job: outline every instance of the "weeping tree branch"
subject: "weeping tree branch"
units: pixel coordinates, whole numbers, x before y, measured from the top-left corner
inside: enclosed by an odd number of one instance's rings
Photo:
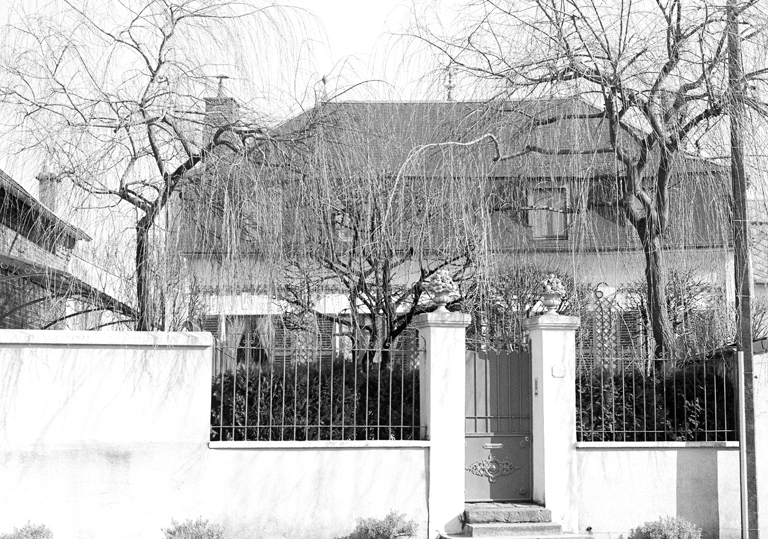
[[[460,74],[484,83],[499,81],[493,92],[506,97],[538,95],[581,95],[598,110],[583,114],[542,112],[529,115],[531,127],[555,126],[562,120],[605,118],[609,148],[592,148],[586,151],[532,144],[505,156],[496,137],[488,133],[469,143],[488,142],[494,146],[493,161],[515,160],[529,154],[560,155],[612,153],[625,173],[616,175],[619,192],[619,206],[636,233],[645,253],[649,312],[658,356],[671,353],[674,346],[671,327],[665,308],[663,239],[675,217],[670,212],[670,182],[681,151],[691,151],[690,140],[695,134],[699,140],[728,113],[730,99],[725,61],[726,21],[725,7],[704,3],[704,9],[675,0],[656,0],[655,5],[629,0],[618,6],[588,0],[534,1],[530,10],[508,6],[500,7],[496,2],[479,0],[483,16],[472,24],[471,43],[462,35],[440,35],[426,22],[418,20],[412,33],[415,39],[451,61]],[[761,35],[766,26],[754,0],[739,5],[739,17],[756,30],[747,35]],[[759,65],[746,79],[761,82],[766,69]],[[755,100],[754,110],[765,111]]]

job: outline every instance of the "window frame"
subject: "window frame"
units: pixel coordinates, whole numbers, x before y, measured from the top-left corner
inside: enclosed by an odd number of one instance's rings
[[[568,231],[570,224],[568,216],[570,193],[569,185],[553,183],[547,184],[535,184],[528,188],[528,223],[532,231],[532,236],[534,241],[567,240],[569,237]],[[550,202],[553,191],[558,191],[562,193],[563,197],[563,211],[558,211],[543,209],[534,209],[536,205],[537,192],[545,191],[550,193]],[[551,229],[556,229],[556,224],[555,220],[562,220],[562,233],[546,234],[537,234],[537,217],[535,212],[546,212],[547,232]]]

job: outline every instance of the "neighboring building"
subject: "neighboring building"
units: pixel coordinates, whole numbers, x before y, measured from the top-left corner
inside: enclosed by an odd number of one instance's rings
[[[748,200],[749,217],[751,224],[751,239],[752,243],[751,248],[754,280],[756,294],[763,296],[768,295],[768,200],[762,199]]]
[[[363,170],[382,175],[419,174],[416,170],[401,171],[414,149],[446,142],[461,142],[463,154],[452,161],[444,156],[423,159],[418,165],[425,174],[457,174],[482,178],[485,191],[494,205],[491,247],[501,264],[530,266],[574,275],[582,288],[598,289],[603,296],[612,296],[624,286],[643,282],[645,259],[636,233],[618,209],[618,196],[615,179],[621,168],[613,154],[603,150],[610,146],[608,129],[593,107],[579,98],[516,101],[491,105],[480,102],[331,102],[322,104],[287,123],[285,130],[306,124],[315,126],[331,142],[326,159],[339,161],[339,170]],[[727,169],[714,163],[680,155],[670,189],[671,224],[665,240],[667,266],[680,274],[691,274],[728,294],[732,271],[729,216],[730,186]],[[215,219],[197,218],[183,221],[179,244],[208,307],[205,328],[226,335],[224,318],[239,317],[237,327],[263,327],[260,317],[279,315],[279,307],[269,301],[263,277],[269,271],[261,266],[256,253],[242,251],[242,264],[222,257],[222,234]],[[631,313],[599,322],[599,332],[608,332],[613,342],[634,347],[638,342],[626,334],[642,330],[640,314],[623,299],[616,302]],[[329,294],[317,309],[330,315],[345,310],[344,294]],[[288,231],[291,227],[280,208],[280,195],[273,196],[272,216]],[[485,135],[493,135],[499,146],[495,146],[489,137],[470,145]],[[655,174],[654,155],[647,172]],[[230,100],[226,114],[233,114],[234,102]],[[509,157],[494,161],[497,152]],[[442,150],[430,150],[436,157]],[[223,108],[221,97],[215,105]]]
[[[133,318],[134,312],[130,306],[91,286],[69,272],[71,259],[77,242],[91,239],[85,232],[69,224],[55,214],[58,179],[49,175],[39,176],[41,201],[33,197],[20,185],[0,170],[0,329],[93,329],[103,324]]]

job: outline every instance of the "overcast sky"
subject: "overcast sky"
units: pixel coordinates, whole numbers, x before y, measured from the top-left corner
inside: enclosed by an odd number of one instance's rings
[[[332,97],[341,95],[341,99],[442,99],[446,93],[439,60],[423,60],[408,47],[408,40],[398,36],[408,31],[415,14],[436,5],[448,19],[462,0],[378,0],[371,2],[356,0],[283,0],[284,4],[302,10],[290,14],[290,20],[298,21],[287,46],[293,53],[284,55],[277,50],[262,55],[257,49],[263,44],[258,38],[252,54],[269,59],[266,68],[271,72],[266,78],[264,99],[252,103],[278,122],[306,107],[314,105],[315,97],[324,90],[320,80],[326,78],[325,93]],[[65,6],[60,0],[0,0],[0,15],[5,23],[12,5],[18,12],[33,12],[37,9],[50,13],[52,6]],[[37,191],[34,179],[38,167],[29,167],[28,160],[9,162],[6,155],[0,155],[0,165],[32,191]],[[246,102],[249,98],[245,92],[238,92],[235,81],[230,81],[233,96]],[[221,73],[229,74],[225,66]]]
[[[345,88],[356,83],[368,81],[363,88],[349,95],[354,98],[385,99],[413,99],[442,98],[442,83],[433,76],[429,80],[430,72],[440,68],[431,59],[413,56],[414,42],[402,37],[407,32],[415,16],[424,10],[436,8],[444,22],[450,22],[462,4],[460,0],[379,0],[372,2],[362,2],[358,0],[288,0],[290,4],[306,10],[314,18],[322,32],[321,42],[317,43],[314,52],[317,59],[316,76],[330,75],[329,84],[336,88]],[[425,88],[437,83],[437,90]]]
[[[322,68],[328,71],[345,58],[354,57],[363,62],[368,62],[374,58],[376,45],[381,45],[386,38],[386,32],[401,30],[401,24],[410,11],[410,3],[402,0],[378,0],[370,2],[362,2],[358,0],[291,0],[291,4],[306,10],[316,18],[326,33],[328,54]]]

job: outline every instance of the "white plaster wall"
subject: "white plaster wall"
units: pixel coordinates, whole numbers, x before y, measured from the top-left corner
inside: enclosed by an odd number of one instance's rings
[[[104,538],[124,539],[162,538],[161,528],[169,526],[172,518],[180,521],[201,516],[224,525],[228,538],[307,537],[322,539],[349,535],[359,517],[384,516],[391,508],[404,513],[420,525],[420,537],[426,537],[426,481],[428,450],[425,444],[363,443],[349,448],[306,446],[214,448],[208,447],[212,340],[209,334],[177,334],[5,331],[0,331],[0,534],[30,522],[48,525],[56,539]]]
[[[369,448],[209,450],[204,485],[207,496],[203,507],[212,508],[210,513],[226,526],[232,537],[255,538],[331,538],[347,536],[352,532],[358,518],[383,517],[393,509],[415,520],[419,526],[419,538],[427,537],[427,494],[426,489],[427,449],[423,447]]]
[[[4,448],[33,447],[41,449],[62,444],[200,443],[208,434],[207,420],[210,412],[211,335],[202,333],[175,334],[118,332],[32,331],[2,330],[0,334],[0,443]]]
[[[739,499],[739,456],[737,443],[703,444],[690,443],[638,444],[633,447],[626,443],[610,445],[579,443],[577,449],[578,477],[575,496],[578,500],[579,528],[582,532],[589,526],[596,537],[616,538],[647,521],[653,521],[663,516],[679,516],[703,528],[703,539],[728,538],[739,538],[741,528]]]
[[[755,438],[758,514],[759,536],[768,538],[768,353],[754,354],[753,361],[754,378],[753,382],[755,413]]]

